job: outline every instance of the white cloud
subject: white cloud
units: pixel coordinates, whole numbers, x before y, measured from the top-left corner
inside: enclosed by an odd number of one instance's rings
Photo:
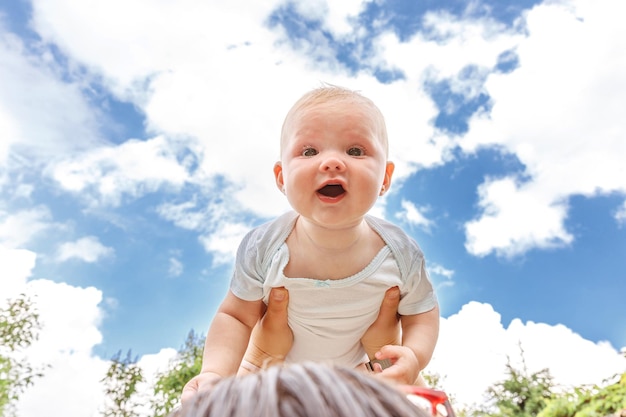
[[[445,296],[443,292],[447,288],[455,286],[455,282],[453,279],[454,274],[454,270],[447,269],[441,265],[434,263],[430,263],[428,261],[426,267],[435,288],[436,293],[440,294],[440,303],[444,302]],[[443,279],[439,279],[438,277],[443,277]]]
[[[428,270],[433,274],[439,275],[444,277],[450,279],[454,276],[454,271],[437,264],[430,264],[432,265],[428,266]]]
[[[96,410],[103,397],[100,381],[106,369],[106,362],[92,355],[91,349],[103,339],[98,327],[101,323],[102,313],[98,305],[101,300],[101,292],[94,288],[81,288],[41,279],[28,281],[34,267],[36,258],[34,253],[19,249],[9,249],[0,247],[0,263],[3,267],[3,275],[0,281],[1,298],[0,303],[5,304],[6,298],[13,298],[22,293],[30,297],[40,318],[41,328],[38,339],[26,350],[26,357],[29,363],[37,369],[44,365],[52,366],[44,370],[45,376],[35,380],[35,385],[29,388],[22,396],[17,406],[18,414],[22,416],[51,415],[61,415],[72,417],[96,416]]]
[[[44,376],[36,380],[34,385],[23,394],[18,404],[19,415],[30,416],[46,414],[72,417],[87,416],[95,416],[97,408],[103,401],[103,391],[100,381],[105,374],[108,363],[92,354],[91,349],[102,340],[102,336],[98,329],[101,318],[101,312],[98,306],[102,294],[94,288],[79,288],[44,280],[37,280],[29,283],[29,293],[34,294],[35,305],[39,312],[42,325],[39,340],[28,349],[27,356],[30,363],[37,366],[45,364],[51,366],[44,371]]]
[[[498,146],[516,156],[525,167],[523,186],[509,179],[489,180],[480,188],[480,204],[483,209],[481,216],[466,226],[468,251],[478,255],[485,255],[494,251],[501,254],[517,254],[534,247],[540,248],[570,243],[573,238],[565,229],[564,222],[567,215],[567,199],[574,195],[592,196],[611,193],[626,193],[626,170],[622,156],[626,154],[626,125],[623,118],[624,98],[626,94],[626,61],[620,51],[626,49],[626,29],[619,18],[625,6],[621,1],[605,1],[598,3],[582,0],[565,3],[553,2],[538,5],[528,12],[525,19],[528,36],[521,39],[515,49],[519,60],[519,67],[511,73],[491,73],[486,81],[485,89],[491,97],[493,105],[492,111],[478,114],[471,120],[469,132],[458,142],[468,153],[484,146]]]
[[[153,387],[157,380],[158,374],[167,370],[171,360],[175,358],[177,351],[172,348],[165,348],[154,354],[148,354],[138,358],[137,365],[141,370],[144,381],[137,384],[137,391],[133,399],[137,403],[132,411],[138,416],[145,417],[154,416],[154,411],[151,404],[154,394]],[[109,398],[105,398],[100,407],[104,408],[105,405],[109,407],[113,406]],[[126,357],[122,355],[122,360]],[[136,359],[131,357],[131,360]]]
[[[48,163],[51,159],[78,149],[86,149],[101,141],[97,131],[98,123],[81,92],[79,86],[61,80],[60,70],[55,64],[50,51],[38,45],[37,52],[29,52],[20,39],[4,30],[4,27],[0,21],[0,77],[3,81],[0,85],[0,130],[2,138],[0,142],[0,168],[7,166],[14,168]]]
[[[494,251],[499,255],[506,256],[513,256],[521,254],[534,247],[545,248],[564,246],[572,242],[573,238],[564,228],[563,221],[567,212],[567,205],[562,202],[554,202],[549,195],[542,195],[540,184],[533,182],[521,184],[513,178],[505,178],[497,180],[489,180],[481,185],[478,192],[482,214],[479,219],[466,223],[465,227],[467,239],[466,248],[469,253],[479,256],[484,256]]]
[[[33,26],[45,40],[56,43],[65,53],[88,66],[94,72],[103,74],[108,87],[121,96],[140,101],[144,98],[144,81],[157,73],[171,71],[173,67],[186,68],[194,67],[198,60],[206,60],[213,63],[214,71],[219,71],[218,64],[225,70],[219,58],[226,48],[256,41],[264,36],[263,21],[280,1],[271,1],[250,3],[244,0],[236,0],[226,3],[219,3],[190,0],[175,3],[159,2],[158,6],[151,0],[134,1],[130,4],[123,0],[114,0],[101,4],[76,3],[71,0],[57,0],[50,2],[37,0],[32,3],[33,11]]]
[[[188,178],[187,168],[178,159],[176,146],[162,137],[156,137],[146,141],[130,140],[119,145],[99,148],[69,158],[56,164],[52,169],[52,176],[65,189],[72,192],[82,192],[84,198],[90,198],[90,204],[120,205],[125,195],[133,198],[137,198],[160,189],[170,187],[178,188],[183,185]],[[92,193],[86,197],[85,192]]]
[[[2,131],[4,137],[2,141],[0,141],[0,163],[5,164],[8,157],[9,153],[12,143],[17,141],[19,137],[16,124],[14,120],[10,117],[7,110],[2,107],[3,102],[0,102],[0,131]]]
[[[43,415],[60,415],[71,417],[99,416],[106,403],[102,381],[111,362],[93,355],[92,348],[103,339],[99,329],[101,324],[102,312],[99,306],[102,299],[102,293],[93,287],[87,288],[74,287],[45,280],[36,280],[28,283],[28,293],[32,295],[42,323],[39,340],[28,349],[27,356],[29,362],[35,366],[50,365],[44,372],[44,376],[35,380],[35,384],[26,390],[19,400],[17,411],[23,417]],[[143,355],[138,362],[147,381],[137,388],[144,399],[150,397],[156,373],[165,370],[170,360],[177,353],[173,348],[162,349],[158,354]],[[150,416],[149,403],[145,402],[141,410],[136,410]]]
[[[626,200],[616,211],[614,215],[614,216],[618,223],[623,225],[626,224]]]
[[[427,211],[427,209],[420,208],[416,206],[411,202],[407,200],[402,200],[401,205],[403,211],[396,213],[396,217],[412,225],[420,227],[425,230],[429,230],[432,225],[432,221],[427,218],[421,211]]]
[[[14,198],[19,199],[30,199],[32,194],[34,190],[34,185],[30,184],[19,184],[15,187],[14,194]]]
[[[154,376],[161,372],[165,371],[170,361],[174,359],[177,353],[176,349],[170,348],[165,348],[160,350],[157,354],[150,354],[144,355],[138,360],[137,364],[141,367],[146,378],[146,383],[149,385],[155,381]]]
[[[103,320],[102,292],[94,287],[83,288],[41,279],[27,281],[35,264],[36,255],[30,251],[0,247],[0,263],[3,267],[3,274],[0,280],[0,304],[4,305],[7,298],[13,298],[23,293],[30,297],[40,318],[41,327],[38,338],[25,352],[27,361],[37,369],[47,365],[43,370],[44,376],[35,380],[33,385],[22,394],[17,405],[18,415],[26,417],[49,415],[72,417],[98,417],[105,404],[104,388],[101,381],[105,375],[110,363],[94,355],[93,348],[103,340],[99,329]],[[144,397],[148,397],[157,372],[164,370],[177,351],[168,347],[156,353],[142,356],[138,362],[147,381],[139,387]],[[144,415],[151,415],[146,404]]]
[[[300,15],[305,16],[309,19],[321,21],[326,29],[333,33],[334,36],[341,37],[351,35],[356,30],[356,25],[354,20],[363,9],[366,4],[373,0],[347,0],[339,2],[335,1],[320,0],[303,2],[293,1],[293,3]]]
[[[184,266],[181,261],[174,257],[170,257],[169,260],[168,274],[173,277],[175,277],[179,276],[183,273],[184,269]]]
[[[353,85],[365,95],[372,99],[381,110],[385,118],[389,137],[389,159],[395,163],[393,182],[390,190],[391,194],[400,190],[405,179],[419,169],[430,168],[441,164],[450,159],[449,153],[454,143],[447,137],[439,132],[433,127],[432,122],[438,112],[430,97],[424,92],[420,72],[407,68],[408,75],[406,80],[399,80],[387,85],[376,83],[365,83],[361,80],[357,80],[348,87]]]
[[[157,213],[164,218],[183,228],[200,232],[199,240],[205,250],[213,254],[213,266],[232,263],[241,240],[252,227],[248,224],[236,221],[237,217],[243,215],[240,210],[236,210],[237,204],[226,200],[219,202],[212,201],[205,205],[201,203],[195,198],[183,203],[167,203],[160,205],[157,209]]]
[[[138,395],[142,396],[147,399],[153,398],[154,394],[153,388],[159,374],[168,370],[170,363],[177,355],[177,351],[172,348],[165,348],[154,354],[148,354],[141,357],[137,363],[142,370],[145,381],[137,387],[138,391]],[[150,401],[146,401],[140,409],[136,410],[140,415],[149,416],[153,416],[154,411],[150,407]]]
[[[222,222],[213,233],[201,236],[200,241],[206,250],[213,253],[213,265],[216,266],[233,262],[239,244],[245,235],[250,229],[246,224]]]
[[[25,352],[28,363],[38,369],[45,365],[44,376],[36,379],[34,384],[23,393],[17,405],[18,415],[26,417],[48,415],[71,417],[98,417],[105,403],[104,388],[100,381],[105,375],[110,362],[93,355],[93,348],[103,340],[99,329],[102,324],[103,312],[101,308],[102,292],[94,287],[82,288],[43,279],[26,280],[31,276],[36,257],[34,253],[21,249],[9,249],[0,246],[0,263],[3,267],[3,274],[0,283],[0,304],[4,305],[7,298],[13,298],[23,293],[30,297],[39,316],[41,327],[38,338]],[[141,387],[144,396],[148,394],[148,387],[153,385],[156,371],[165,370],[169,361],[177,352],[170,348],[153,355],[145,355],[138,361],[148,382]]]
[[[3,294],[0,298],[0,303],[4,303],[7,298],[14,298],[24,291],[27,279],[31,274],[36,262],[36,253],[23,249],[14,249],[0,245],[0,265],[2,265],[3,275],[0,281],[0,294]]]
[[[82,353],[72,354],[55,352],[50,354],[46,361],[52,368],[45,370],[45,376],[35,381],[34,385],[24,392],[17,406],[19,416],[30,417],[45,415],[56,415],[68,417],[96,417],[100,415],[99,410],[104,402],[103,388],[100,382],[108,367],[108,362],[96,357]]]
[[[602,384],[603,379],[611,377],[617,373],[626,372],[626,360],[615,348],[604,342],[596,343],[586,340],[563,325],[551,325],[531,322],[523,323],[518,319],[513,320],[506,329],[502,324],[500,315],[488,304],[469,302],[458,313],[442,320],[439,341],[432,361],[426,371],[437,373],[444,377],[445,389],[455,397],[460,405],[481,404],[486,389],[495,382],[506,378],[504,371],[508,356],[514,366],[521,369],[519,344],[525,352],[524,356],[529,372],[535,372],[548,367],[555,383],[564,388],[586,384]]]
[[[50,352],[80,353],[89,354],[92,348],[103,340],[99,328],[103,314],[99,306],[102,300],[102,292],[94,287],[83,288],[41,279],[28,282],[28,291],[35,296],[34,300],[41,315],[42,327],[38,343],[30,349],[30,355],[35,360],[44,360]]]
[[[57,252],[57,260],[62,262],[74,258],[89,263],[97,262],[101,257],[111,256],[115,251],[111,248],[103,245],[96,236],[89,236],[78,239],[76,242],[67,242],[60,245]]]
[[[626,127],[621,116],[626,88],[626,63],[618,51],[624,49],[624,28],[618,18],[623,5],[620,1],[605,1],[600,5],[584,0],[543,4],[535,7],[512,30],[490,19],[457,18],[444,13],[428,13],[424,20],[426,31],[418,33],[406,42],[400,42],[394,33],[382,34],[374,44],[379,53],[372,57],[372,64],[384,68],[403,70],[408,78],[403,83],[420,88],[422,82],[448,81],[452,91],[470,99],[483,92],[491,97],[493,109],[478,114],[471,120],[469,132],[457,140],[464,151],[473,152],[481,146],[495,146],[517,157],[526,166],[525,177],[529,183],[511,188],[508,193],[521,207],[497,198],[503,185],[510,180],[490,180],[481,187],[483,214],[467,224],[467,249],[480,257],[493,252],[507,256],[519,254],[536,247],[542,248],[569,244],[573,238],[564,228],[568,196],[580,194],[590,196],[615,192],[626,193],[626,172],[620,156],[626,153]],[[450,159],[451,139],[427,127],[408,126],[401,120],[390,119],[390,132],[396,125],[404,132],[418,132],[422,139],[431,139],[430,146],[416,147],[415,140],[400,141],[399,172],[411,171],[418,167],[430,167]],[[519,58],[519,68],[509,73],[494,72],[499,55],[510,50]],[[536,214],[546,213],[548,217],[536,222],[527,217],[517,218],[527,208]],[[432,111],[423,103],[413,103],[405,109],[415,114],[417,109]],[[470,73],[462,72],[471,65],[475,69]],[[428,123],[433,117],[418,118]],[[399,146],[392,139],[392,149]],[[406,133],[391,136],[402,138]],[[560,31],[553,31],[556,23]]]
[[[38,234],[53,227],[59,226],[51,222],[51,215],[47,207],[41,206],[37,206],[32,208],[19,211],[12,214],[7,213],[0,210],[0,243],[10,247],[21,247],[29,242]]]
[[[194,197],[192,199],[182,203],[164,203],[157,207],[157,213],[162,217],[172,222],[177,226],[189,230],[202,230],[207,224],[207,214],[201,211],[198,207],[198,205]]]
[[[481,79],[460,77],[460,73],[470,65],[475,66],[477,70],[494,68],[501,53],[515,47],[522,36],[497,21],[487,18],[477,19],[461,18],[444,13],[430,13],[424,16],[424,32],[417,32],[408,40],[401,42],[396,33],[390,31],[382,34],[375,40],[374,46],[379,52],[371,57],[371,64],[384,69],[402,69],[408,79],[417,81],[416,86],[422,87],[422,83],[447,79],[451,81],[453,91],[473,96],[482,91],[481,85],[474,82]]]
[[[521,37],[498,22],[488,19],[463,19],[444,13],[428,13],[424,19],[425,32],[418,32],[409,39],[401,41],[395,32],[382,32],[373,42],[374,54],[368,55],[370,65],[375,68],[400,71],[405,78],[364,91],[379,105],[385,116],[390,138],[390,158],[397,164],[394,176],[395,188],[401,185],[404,179],[418,170],[435,167],[453,159],[452,150],[456,145],[455,139],[434,127],[433,123],[439,112],[434,102],[426,92],[426,86],[444,80],[449,81],[452,91],[464,95],[469,99],[484,91],[482,84],[487,71],[495,66],[501,53],[514,47]],[[477,69],[469,76],[461,74],[469,65]]]

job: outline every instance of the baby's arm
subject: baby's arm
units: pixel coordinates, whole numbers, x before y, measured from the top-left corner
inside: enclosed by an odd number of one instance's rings
[[[201,372],[186,384],[181,398],[183,402],[192,396],[198,391],[210,387],[218,378],[236,374],[246,349],[252,329],[262,314],[263,308],[263,300],[253,301],[247,301],[237,298],[230,290],[219,308],[213,320],[208,332],[205,343]]]
[[[402,383],[411,384],[415,382],[420,373],[430,361],[437,341],[439,330],[439,309],[437,305],[431,311],[413,315],[401,316],[402,330],[402,346],[386,345],[375,355],[376,359],[391,359],[393,365],[380,373],[381,377],[395,380]]]

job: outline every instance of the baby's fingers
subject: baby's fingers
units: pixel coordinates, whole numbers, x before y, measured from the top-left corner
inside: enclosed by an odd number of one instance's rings
[[[407,347],[394,345],[385,345],[380,351],[376,353],[376,360],[389,360],[393,364],[378,374],[382,378],[406,384],[413,384],[419,376],[419,363],[415,355],[411,349]]]

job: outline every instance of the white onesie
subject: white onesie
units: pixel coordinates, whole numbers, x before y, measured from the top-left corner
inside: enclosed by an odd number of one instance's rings
[[[436,306],[436,298],[426,270],[423,255],[417,244],[398,227],[381,219],[366,215],[366,222],[379,234],[386,244],[364,269],[352,276],[341,279],[323,280],[304,278],[285,277],[283,271],[289,260],[289,252],[285,241],[293,229],[298,216],[296,212],[288,212],[275,220],[260,226],[248,233],[241,243],[237,255],[235,268],[231,282],[231,291],[239,298],[250,301],[262,299],[267,303],[271,288],[284,286],[289,292],[289,305],[288,314],[289,324],[294,334],[294,343],[286,359],[290,363],[310,360],[354,367],[369,360],[359,340],[377,317],[385,291],[394,286],[399,286],[401,295],[399,310],[400,315],[413,315],[429,311]]]

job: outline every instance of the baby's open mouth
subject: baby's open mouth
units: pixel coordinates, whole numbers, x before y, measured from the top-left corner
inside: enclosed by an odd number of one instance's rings
[[[329,184],[319,189],[317,192],[322,195],[328,197],[336,197],[344,193],[345,193],[345,191],[342,185],[338,184]]]

